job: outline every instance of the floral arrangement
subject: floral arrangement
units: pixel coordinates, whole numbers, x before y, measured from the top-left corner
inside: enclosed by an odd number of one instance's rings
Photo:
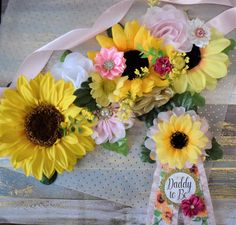
[[[198,18],[194,19],[189,19],[186,13],[169,4],[162,7],[150,7],[140,20],[134,20],[113,25],[107,32],[97,35],[96,39],[101,48],[97,51],[88,51],[87,57],[78,52],[65,51],[58,62],[45,74],[41,73],[32,80],[27,80],[24,75],[19,77],[15,88],[8,89],[4,92],[0,106],[0,155],[9,157],[14,168],[21,168],[27,177],[31,174],[37,179],[45,183],[55,178],[55,174],[73,170],[78,160],[94,149],[96,145],[101,145],[106,149],[127,155],[129,150],[127,129],[131,129],[136,119],[144,120],[150,129],[142,147],[141,158],[144,162],[155,162],[156,156],[165,163],[180,169],[187,165],[194,165],[200,157],[215,159],[222,157],[222,152],[218,143],[209,135],[207,121],[196,114],[197,107],[204,106],[205,100],[199,93],[206,89],[211,90],[215,88],[218,80],[226,76],[229,63],[228,52],[235,47],[235,41],[226,38],[214,28],[208,27],[206,23]],[[185,201],[182,205],[184,211],[189,203]],[[190,215],[194,212],[186,210],[186,214]],[[193,197],[187,201],[193,201],[198,197]],[[183,152],[175,150],[184,148]]]
[[[189,18],[187,14],[171,5],[155,6],[156,0],[148,0],[150,7],[140,19],[115,24],[105,32],[97,35],[96,39],[100,47],[95,51],[91,50],[87,52],[87,56],[70,50],[66,50],[48,72],[42,72],[32,79],[28,79],[23,75],[18,77],[15,87],[11,87],[5,90],[0,101],[0,157],[9,157],[12,165],[16,169],[21,168],[26,176],[32,175],[45,184],[51,184],[57,176],[65,171],[72,171],[79,160],[99,145],[106,149],[126,156],[129,152],[129,139],[128,130],[132,128],[136,120],[144,121],[148,128],[147,135],[143,139],[143,144],[140,148],[140,158],[142,162],[157,163],[150,198],[147,224],[156,225],[177,224],[178,212],[182,212],[185,224],[195,224],[214,225],[214,215],[203,164],[205,159],[217,160],[221,158],[223,154],[222,149],[210,132],[210,128],[206,119],[197,115],[198,108],[205,106],[205,98],[200,94],[204,89],[213,90],[216,86],[218,80],[226,76],[230,62],[228,54],[236,45],[236,41],[227,38],[217,30],[198,18]]]

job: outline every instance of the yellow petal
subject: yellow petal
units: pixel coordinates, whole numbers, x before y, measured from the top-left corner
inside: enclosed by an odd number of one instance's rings
[[[217,79],[211,77],[206,74],[205,73],[206,81],[206,88],[209,90],[214,90],[216,87],[217,83]]]
[[[202,49],[204,57],[220,53],[221,52],[230,45],[230,40],[229,40],[225,38],[222,38],[218,39],[210,41],[209,45],[205,48]]]
[[[190,85],[193,90],[199,93],[200,92],[205,88],[206,84],[206,80],[205,75],[200,69],[195,69],[195,68],[189,71],[188,72],[187,76],[189,85]]]
[[[143,79],[142,86],[142,90],[144,93],[148,93],[151,92],[154,86],[154,81],[150,79],[146,78],[147,79]]]
[[[121,25],[117,24],[115,24],[112,28],[112,32],[113,40],[115,44],[118,49],[119,50],[123,51],[127,50],[127,41],[126,36],[123,29]]]
[[[97,51],[88,51],[87,54],[88,58],[94,61],[95,58],[98,53]]]
[[[145,27],[141,27],[137,33],[134,40],[134,47],[137,48],[141,45],[142,46],[144,41],[147,41],[148,37],[148,32],[146,28]]]
[[[78,143],[78,140],[75,134],[71,133],[72,134],[67,135],[64,137],[62,139],[63,143],[65,141],[67,143],[73,145]]]
[[[17,89],[18,91],[24,99],[27,104],[31,105],[35,103],[35,100],[32,94],[32,90],[28,82],[24,76],[22,75],[18,78],[17,83]]]
[[[36,151],[33,159],[32,160],[32,164],[31,166],[32,170],[32,174],[36,179],[41,180],[43,175],[43,171],[44,157],[45,159],[44,154],[44,152],[40,150],[39,150],[37,151]]]
[[[97,34],[96,39],[101,47],[106,48],[110,48],[115,47],[115,42],[114,44],[113,39],[104,35],[98,35]]]
[[[213,60],[205,58],[206,59],[202,59],[202,63],[204,66],[202,68],[203,71],[210,76],[217,79],[221,78],[227,75],[227,66],[224,62],[218,61]]]
[[[136,21],[130,21],[132,22],[127,22],[125,25],[124,32],[127,38],[127,49],[134,49],[134,40],[135,36],[138,31],[140,26],[138,22]]]
[[[173,87],[175,91],[175,92],[179,93],[182,93],[186,91],[188,82],[187,78],[187,74],[182,74],[174,78],[173,83]]]

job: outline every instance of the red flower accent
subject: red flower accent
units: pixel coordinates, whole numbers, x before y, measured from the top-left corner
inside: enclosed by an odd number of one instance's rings
[[[161,57],[157,59],[155,64],[154,67],[154,71],[160,74],[160,76],[164,76],[172,71],[172,66],[170,62],[168,57]]]
[[[181,202],[181,207],[184,214],[186,216],[192,217],[198,215],[198,213],[205,210],[205,205],[203,199],[202,200],[199,196],[193,195],[188,199],[186,199]]]

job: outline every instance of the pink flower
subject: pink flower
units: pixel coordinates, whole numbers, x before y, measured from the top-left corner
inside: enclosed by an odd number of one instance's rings
[[[162,7],[155,7],[149,8],[143,18],[143,24],[150,30],[152,35],[155,37],[164,39],[166,44],[170,44],[172,45],[178,50],[182,52],[187,52],[191,51],[192,47],[192,43],[189,41],[188,36],[189,38],[188,31],[188,22],[186,17],[182,11],[175,8],[174,6],[170,5],[166,5],[161,8]]]
[[[125,63],[126,61],[124,57],[124,53],[122,52],[117,51],[117,49],[115,48],[106,49],[108,48],[102,48],[100,52],[100,53],[97,54],[95,58],[95,67],[96,71],[100,73],[101,75],[102,76],[108,79],[112,80],[117,77],[122,76],[120,75],[124,72],[126,65]]]
[[[171,72],[172,70],[172,66],[170,62],[168,57],[161,57],[157,59],[155,64],[154,67],[155,72],[159,73],[161,77],[162,77]]]
[[[125,125],[117,116],[116,112],[111,108],[102,108],[97,114],[99,120],[97,124],[94,128],[94,132],[92,136],[95,141],[97,145],[108,142],[113,143],[114,143],[118,141],[126,136]]]
[[[198,215],[198,213],[204,211],[205,209],[205,205],[203,199],[202,200],[199,196],[193,195],[188,199],[186,199],[181,202],[181,207],[183,212],[185,216],[192,217]]]

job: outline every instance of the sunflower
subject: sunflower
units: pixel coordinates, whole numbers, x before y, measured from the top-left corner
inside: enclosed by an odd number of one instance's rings
[[[89,122],[89,119],[85,118],[84,110],[72,104],[76,97],[73,95],[74,89],[73,83],[67,83],[63,80],[56,81],[48,72],[46,75],[40,74],[34,79],[28,82],[23,75],[18,78],[16,89],[7,89],[1,101],[0,110],[0,156],[6,156],[11,158],[11,162],[14,168],[22,168],[26,176],[33,175],[36,179],[41,180],[44,174],[49,179],[55,172],[62,173],[64,170],[71,171],[79,158],[83,157],[87,151],[91,151],[94,147],[94,143],[91,137],[93,122]]]
[[[209,140],[206,134],[202,131],[203,123],[200,119],[195,119],[199,117],[194,114],[192,119],[191,113],[183,113],[177,116],[175,113],[165,112],[167,113],[161,113],[162,116],[166,117],[170,116],[170,118],[160,121],[157,125],[157,130],[152,137],[153,141],[154,139],[157,156],[162,165],[166,163],[172,168],[178,167],[176,168],[182,169],[188,161],[188,163],[197,164],[199,157],[203,154],[203,150],[208,145]],[[176,108],[177,113],[184,110],[181,108]],[[208,124],[204,124],[204,126],[208,127]]]
[[[186,72],[181,74],[174,79],[173,80],[173,87],[177,93],[183,93],[188,89],[192,91],[199,92],[206,88],[211,90],[214,89],[217,83],[217,79],[224,77],[227,73],[227,68],[229,63],[229,59],[227,55],[223,52],[230,44],[230,40],[225,38],[214,30],[212,30],[212,37],[208,45],[204,48],[200,48],[194,45],[191,51],[185,54],[187,55],[184,57],[189,59],[187,65],[188,67]]]
[[[138,21],[130,21],[125,24],[124,28],[119,24],[115,24],[112,28],[112,38],[104,35],[97,35],[96,38],[98,42],[102,48],[111,48],[115,47],[120,51],[124,51],[124,57],[126,60],[126,68],[122,74],[122,76],[128,76],[128,78],[125,82],[123,88],[121,88],[119,94],[120,98],[123,98],[130,94],[134,98],[142,96],[145,93],[149,93],[156,86],[166,86],[169,84],[165,81],[162,81],[152,69],[151,57],[143,57],[143,52],[141,48],[145,51],[155,48],[156,50],[160,49],[163,44],[163,39],[159,39],[152,37],[149,31],[144,27],[139,25]],[[89,58],[94,59],[98,52],[88,52]]]

